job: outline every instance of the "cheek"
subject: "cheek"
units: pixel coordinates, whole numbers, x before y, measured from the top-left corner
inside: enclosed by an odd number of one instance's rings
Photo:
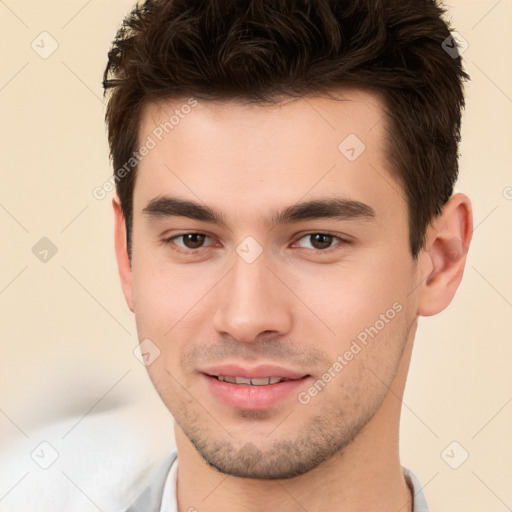
[[[178,265],[172,264],[158,254],[157,250],[140,251],[138,255],[134,253],[133,264],[133,292],[135,313],[138,329],[140,334],[150,333],[154,336],[161,337],[168,335],[175,325],[186,323],[201,299],[215,283],[215,275],[203,270],[199,272],[197,266],[191,264]]]
[[[328,325],[335,335],[344,338],[356,336],[359,332],[372,325],[389,311],[388,317],[395,317],[394,313],[410,299],[409,294],[413,281],[413,275],[404,271],[408,266],[407,260],[400,263],[390,255],[389,259],[384,256],[383,258],[373,258],[368,262],[344,262],[338,265],[320,266],[313,272],[298,271],[294,276],[290,274],[289,281],[294,283],[294,291],[298,297]],[[314,318],[310,314],[307,318]]]
[[[363,309],[344,312],[339,315],[339,320],[335,327],[338,335],[332,338],[325,350],[329,353],[330,366],[318,378],[326,384],[326,393],[318,393],[318,405],[329,410],[334,402],[338,410],[349,414],[358,411],[362,414],[376,409],[388,392],[398,371],[402,354],[408,338],[410,316],[408,306],[396,302],[382,312],[373,316]],[[320,383],[320,388],[324,385]]]
[[[319,343],[333,365],[339,363],[331,372],[335,374],[340,396],[367,394],[370,389],[381,390],[383,381],[389,384],[399,362],[414,308],[413,298],[410,292],[414,279],[410,259],[406,254],[380,255],[375,251],[366,262],[354,262],[320,269],[315,274],[303,275],[299,282],[297,293],[328,327],[329,331],[310,314],[298,319],[300,332]]]

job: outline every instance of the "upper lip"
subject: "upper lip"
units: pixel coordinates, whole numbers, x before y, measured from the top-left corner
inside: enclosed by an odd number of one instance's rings
[[[203,373],[212,376],[228,376],[233,377],[260,378],[277,377],[291,379],[299,379],[309,375],[306,373],[292,370],[273,364],[261,364],[253,367],[243,366],[236,364],[224,364],[204,368],[200,370]]]

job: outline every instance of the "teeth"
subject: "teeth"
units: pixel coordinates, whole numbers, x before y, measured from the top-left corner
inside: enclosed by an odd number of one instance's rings
[[[250,381],[252,385],[260,386],[263,385],[268,385],[270,382],[270,378],[255,378]]]
[[[275,377],[260,378],[256,378],[234,377],[218,375],[220,376],[217,376],[218,380],[230,383],[259,386],[267,385],[271,384],[275,384],[290,379]]]
[[[236,384],[245,384],[250,385],[251,383],[251,379],[242,377],[235,377],[235,380]]]

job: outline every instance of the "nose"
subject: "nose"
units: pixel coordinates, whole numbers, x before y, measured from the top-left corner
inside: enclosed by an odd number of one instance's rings
[[[250,264],[236,254],[233,267],[219,285],[216,300],[217,307],[214,317],[214,327],[217,332],[224,335],[229,335],[240,342],[250,342],[256,340],[261,333],[285,334],[292,328],[292,299],[289,292],[267,266],[267,261],[263,254]]]

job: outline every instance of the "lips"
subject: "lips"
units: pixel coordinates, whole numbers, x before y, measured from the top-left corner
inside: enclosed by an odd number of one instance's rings
[[[225,364],[206,368],[200,370],[200,372],[214,377],[227,377],[243,379],[259,379],[278,378],[284,380],[294,380],[303,378],[308,373],[303,373],[272,364],[262,364],[252,367],[235,364]],[[238,382],[241,384],[250,384],[247,382]]]
[[[288,398],[292,392],[305,385],[305,381],[312,377],[308,374],[302,373],[272,364],[261,365],[254,367],[244,367],[234,364],[204,368],[200,370],[209,393],[224,404],[236,409],[255,410],[261,410],[273,407]]]

